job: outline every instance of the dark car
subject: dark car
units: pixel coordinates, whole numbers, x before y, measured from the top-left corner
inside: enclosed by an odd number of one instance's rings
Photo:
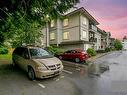
[[[75,50],[69,50],[65,52],[64,53],[59,55],[59,59],[64,60],[65,59],[69,59],[73,60],[78,63],[81,62],[85,61],[89,58],[88,55],[84,50],[77,49]]]

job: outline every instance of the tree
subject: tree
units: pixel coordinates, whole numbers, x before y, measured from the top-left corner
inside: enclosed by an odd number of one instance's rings
[[[17,45],[18,44],[20,43],[20,44],[25,41],[27,43],[29,43],[29,41],[35,41],[34,38],[35,36],[33,35],[39,35],[41,26],[45,26],[44,25],[47,21],[47,16],[49,17],[48,20],[54,19],[56,18],[65,12],[79,2],[79,0],[1,0],[0,3],[0,34],[1,32],[3,36],[1,36],[3,40],[0,40],[0,41],[2,44],[4,39],[5,40],[12,37],[14,44],[16,40]],[[36,37],[37,39],[37,36]]]
[[[1,48],[3,41],[4,43],[4,37],[2,33],[0,31],[0,46]]]
[[[123,47],[121,41],[120,41],[116,39],[114,43],[114,46],[116,50],[122,50]]]
[[[42,35],[41,31],[40,30],[42,29],[42,25],[36,21],[27,19],[26,18],[22,18],[21,14],[18,12],[17,12],[15,17],[10,16],[9,18],[8,16],[6,23],[4,27],[5,30],[6,28],[6,32],[2,33],[6,36],[4,38],[8,40],[8,42],[10,42],[13,47],[21,46],[24,42],[25,43],[29,44],[37,42],[38,40]]]

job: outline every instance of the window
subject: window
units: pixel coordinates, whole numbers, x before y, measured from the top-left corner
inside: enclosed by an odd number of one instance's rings
[[[91,26],[93,30],[97,31],[97,27],[93,25]]]
[[[63,35],[63,39],[69,39],[69,32],[64,32]]]
[[[55,38],[55,33],[50,33],[50,40],[54,40]]]
[[[82,36],[83,38],[87,38],[87,34],[85,30],[82,30]]]
[[[54,20],[51,20],[50,26],[53,27],[54,27],[55,23]]]
[[[29,55],[28,50],[27,48],[24,48],[21,56],[26,59],[29,59]]]
[[[83,25],[87,25],[87,21],[86,17],[83,17],[82,19],[82,23]]]
[[[64,53],[71,53],[72,51],[73,50],[69,50]]]
[[[20,56],[21,56],[24,50],[24,48],[20,47],[19,47],[14,50],[14,54],[16,54]]]
[[[36,49],[32,48],[30,50],[30,54],[32,58],[39,58],[43,57],[48,58],[49,57],[53,57],[50,53],[43,49],[39,48],[34,48]]]
[[[68,26],[69,22],[69,20],[67,18],[63,20],[63,26]]]

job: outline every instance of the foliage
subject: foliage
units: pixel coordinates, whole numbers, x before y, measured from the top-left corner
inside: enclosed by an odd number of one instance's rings
[[[111,48],[107,47],[105,48],[105,52],[107,52],[111,51]]]
[[[11,60],[12,58],[12,54],[0,54],[0,61],[1,59],[4,60],[2,59],[7,60]]]
[[[0,48],[0,54],[8,54],[8,49],[6,48]]]
[[[26,18],[22,18],[21,14],[17,12],[15,17],[8,17],[6,23],[4,27],[4,29],[7,29],[7,27],[9,27],[8,30],[6,30],[5,34],[4,32],[5,38],[5,40],[6,38],[8,42],[11,43],[12,47],[15,47],[20,46],[24,43],[25,43],[29,44],[34,43],[39,41],[39,39],[42,35],[41,31],[40,31],[42,27],[41,24],[36,21],[32,21],[31,19],[31,21]],[[16,19],[18,20],[15,20]]]
[[[96,56],[96,53],[94,49],[92,48],[88,48],[87,51],[88,55],[91,56]]]
[[[59,48],[55,46],[50,46],[46,48],[47,50],[56,56],[64,52],[64,50]]]
[[[0,46],[2,46],[2,44],[4,41],[4,34],[3,36],[2,32],[0,32]]]
[[[49,17],[56,17],[60,14],[62,14],[68,10],[70,8],[71,8],[79,2],[79,0],[63,0],[65,1],[61,0],[3,0],[1,4],[0,2],[1,7],[2,5],[1,9],[2,13],[1,11],[2,16],[1,16],[4,20],[4,16],[5,18],[7,14],[8,16],[7,12],[11,13],[15,13],[17,11],[23,14],[23,17],[28,16],[32,17],[32,18],[40,20],[41,18],[41,16],[44,20],[46,16],[49,15]]]
[[[10,41],[13,45],[13,47],[18,46],[25,42],[25,43],[29,43],[37,41],[35,39],[39,38],[38,35],[40,35],[40,29],[41,29],[40,25],[43,26],[52,19],[54,19],[56,18],[65,12],[79,2],[79,0],[42,0],[1,0],[0,3],[1,8],[0,9],[0,43],[2,43],[6,40],[8,40],[8,38],[12,38],[13,39],[9,39],[9,43]]]
[[[120,41],[116,39],[114,43],[114,46],[116,50],[122,50],[123,47],[121,41]]]

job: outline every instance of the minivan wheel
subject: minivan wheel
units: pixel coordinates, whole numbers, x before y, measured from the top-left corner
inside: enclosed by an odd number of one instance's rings
[[[31,80],[35,80],[35,73],[32,67],[28,67],[28,78]]]
[[[80,59],[79,58],[75,58],[75,62],[78,63],[80,62]]]

